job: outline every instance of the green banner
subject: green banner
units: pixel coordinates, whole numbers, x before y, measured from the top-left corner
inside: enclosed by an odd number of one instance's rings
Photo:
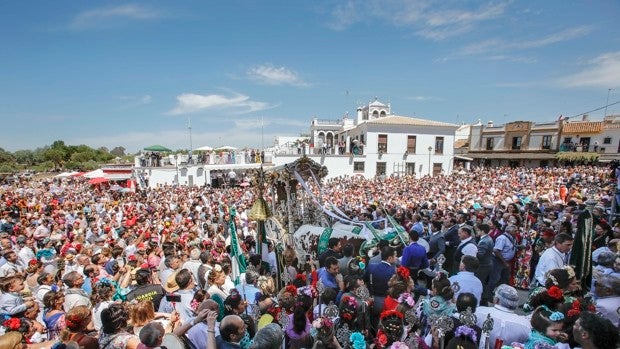
[[[325,228],[321,235],[319,239],[318,246],[318,255],[327,250],[329,240],[333,231],[333,229],[329,227]]]

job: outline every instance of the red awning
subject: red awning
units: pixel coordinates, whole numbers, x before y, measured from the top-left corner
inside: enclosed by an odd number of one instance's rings
[[[108,182],[108,179],[104,177],[98,177],[91,179],[87,182],[90,184],[98,184]]]

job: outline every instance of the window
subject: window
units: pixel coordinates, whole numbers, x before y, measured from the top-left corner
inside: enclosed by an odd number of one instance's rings
[[[354,172],[364,172],[365,168],[365,162],[354,162],[354,169],[353,167]]]
[[[442,172],[442,163],[433,163],[433,176],[436,176],[441,174]]]
[[[388,138],[387,134],[379,134],[378,137],[378,143],[377,148],[378,152],[387,153],[387,138]]]
[[[406,163],[406,167],[405,172],[406,175],[415,175],[415,163],[411,162],[407,162],[409,163]]]
[[[494,148],[494,138],[492,137],[486,139],[486,150],[493,150]]]
[[[520,150],[521,148],[522,138],[521,136],[517,136],[512,138],[512,150]]]
[[[551,136],[549,135],[544,135],[542,139],[542,149],[544,149],[549,150],[551,147]]]
[[[378,118],[379,113],[377,112],[379,111],[374,110],[376,111],[373,111],[372,115],[374,119]]]
[[[435,144],[435,154],[443,154],[444,141],[444,137],[436,137]]]
[[[378,176],[382,176],[386,175],[386,162],[377,162],[376,165],[376,175]]]
[[[407,152],[411,154],[415,154],[416,152],[416,136],[413,136],[409,135],[407,139]]]
[[[603,144],[611,144],[612,142],[612,138],[610,137],[605,137],[603,141]]]
[[[540,167],[548,167],[549,165],[549,160],[541,160],[540,163]]]
[[[563,141],[563,143],[571,143],[572,141],[572,137],[565,137]]]

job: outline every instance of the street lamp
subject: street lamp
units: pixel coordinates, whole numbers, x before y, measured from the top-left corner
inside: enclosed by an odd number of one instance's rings
[[[431,154],[433,147],[431,146],[428,147],[429,156],[428,161],[428,165],[429,177],[431,177]]]
[[[608,116],[607,115],[607,108],[609,103],[609,99],[610,91],[615,89],[611,88],[610,88],[609,87],[606,101],[604,117]]]
[[[179,178],[178,163],[178,154],[175,154],[174,157],[175,161],[176,173],[176,184],[178,187],[179,182]]]

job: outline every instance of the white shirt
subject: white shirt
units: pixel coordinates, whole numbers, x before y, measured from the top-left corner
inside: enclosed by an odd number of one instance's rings
[[[565,261],[566,255],[558,250],[555,246],[554,246],[544,251],[539,260],[535,273],[535,277],[540,285],[545,285],[545,274],[549,271],[555,269],[561,268],[565,265]]]
[[[477,320],[477,325],[482,328],[483,323],[487,318],[487,314],[490,314],[494,321],[494,325],[489,337],[490,347],[494,346],[497,338],[502,338],[505,344],[509,344],[514,342],[525,343],[529,338],[531,331],[531,326],[530,321],[525,317],[514,313],[516,312],[497,304],[493,307],[478,307],[475,313]],[[483,335],[480,342],[480,348],[484,348],[484,335]]]
[[[206,322],[200,322],[190,328],[186,334],[186,336],[195,347],[197,349],[207,349],[207,332],[208,328]],[[215,331],[214,335],[216,336],[220,335],[219,328],[219,322],[216,322],[215,327]]]
[[[7,262],[0,267],[0,277],[5,277],[17,274],[18,273],[22,273],[24,272],[24,268],[19,263],[12,263],[7,261]]]
[[[104,301],[100,303],[93,309],[92,316],[93,324],[94,328],[98,331],[100,330],[102,326],[101,313],[103,310],[108,308],[110,304],[114,303],[114,302],[110,300],[111,301]]]
[[[25,246],[19,251],[18,256],[23,266],[28,266],[29,261],[33,259],[36,259],[36,255],[30,247]]]
[[[459,247],[463,245],[466,244],[462,249],[461,251],[463,255],[467,255],[475,257],[477,256],[477,251],[478,249],[476,243],[471,243],[467,244],[471,239],[472,241],[473,237],[470,237],[460,242]]]

